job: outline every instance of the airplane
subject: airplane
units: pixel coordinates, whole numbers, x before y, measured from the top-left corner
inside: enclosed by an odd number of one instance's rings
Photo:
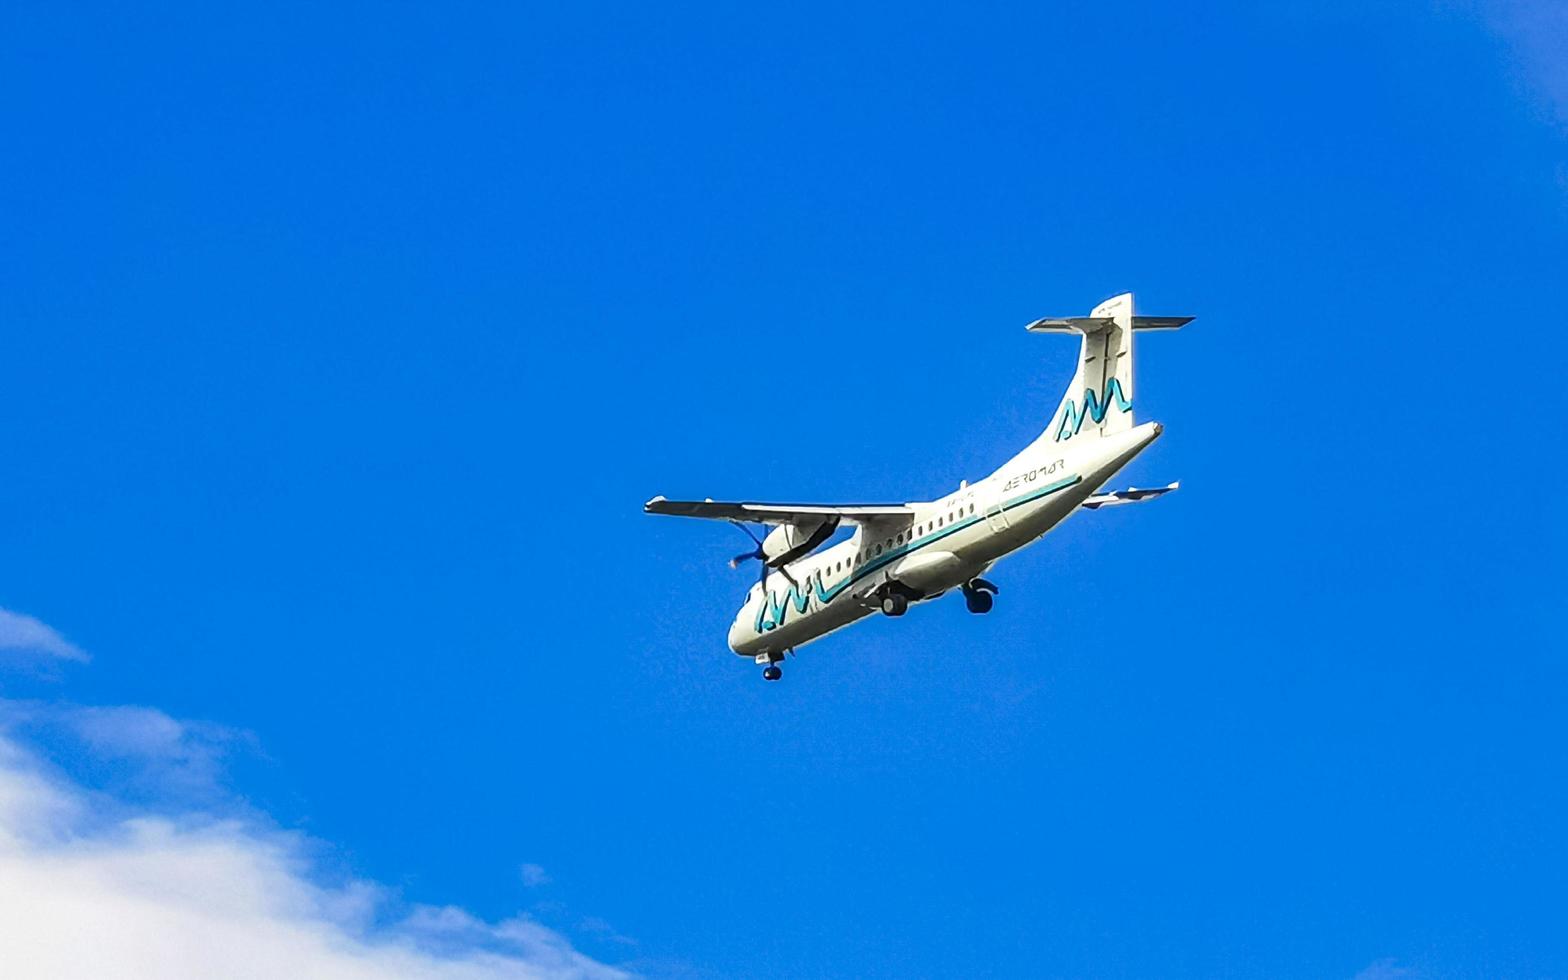
[[[1026,326],[1033,333],[1078,335],[1081,339],[1077,370],[1045,431],[988,477],[931,500],[893,504],[782,504],[670,500],[658,495],[643,505],[646,513],[729,521],[748,533],[756,547],[732,559],[732,568],[749,559],[760,562],[760,580],[750,588],[728,632],[729,648],[763,666],[764,680],[778,681],[784,655],[877,612],[899,618],[913,605],[959,589],[971,613],[989,613],[999,588],[983,576],[1002,558],[1037,540],[1080,509],[1093,510],[1151,500],[1178,488],[1179,484],[1101,493],[1105,484],[1163,433],[1161,422],[1134,423],[1133,337],[1139,332],[1179,329],[1194,318],[1134,316],[1131,292],[1101,302],[1087,317],[1042,318]],[[848,539],[818,551],[844,525],[854,528]],[[750,530],[749,522],[769,528],[761,538]]]

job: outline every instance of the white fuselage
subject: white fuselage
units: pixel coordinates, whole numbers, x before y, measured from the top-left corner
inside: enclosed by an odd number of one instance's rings
[[[893,584],[919,597],[932,597],[970,582],[1002,557],[1032,542],[1062,521],[1162,433],[1160,424],[1149,422],[1105,438],[1055,442],[1043,437],[987,478],[935,500],[911,504],[914,515],[907,523],[875,523],[857,528],[850,539],[784,566],[789,578],[777,570],[768,573],[765,591],[760,583],[752,587],[728,634],[729,646],[744,656],[776,655],[819,638],[878,610],[872,595]]]

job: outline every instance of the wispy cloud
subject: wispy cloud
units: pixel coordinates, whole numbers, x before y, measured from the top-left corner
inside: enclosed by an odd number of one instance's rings
[[[578,927],[585,932],[600,936],[610,941],[627,946],[637,946],[637,940],[619,933],[609,922],[596,917],[588,917],[579,922]]]
[[[530,863],[525,863],[520,866],[519,872],[523,884],[529,887],[540,887],[551,883],[552,879],[541,865]]]
[[[50,753],[91,760],[111,771],[121,788],[137,790],[143,797],[212,801],[223,793],[222,785],[226,758],[239,745],[255,753],[257,740],[250,733],[206,722],[178,720],[156,709],[142,706],[84,706],[54,702],[0,700],[0,732],[35,747],[47,747]]]
[[[18,653],[48,656],[61,659],[86,662],[89,658],[81,649],[68,641],[52,628],[31,616],[0,608],[0,653]]]
[[[1370,964],[1356,974],[1354,980],[1414,980],[1417,975],[1413,970],[1401,966],[1392,958],[1382,958]]]
[[[1524,86],[1538,95],[1559,124],[1568,125],[1568,4],[1560,0],[1481,0],[1479,9],[1489,27],[1509,43],[1517,58],[1516,75]]]
[[[285,831],[236,800],[225,800],[218,784],[226,752],[246,735],[211,724],[184,722],[147,707],[90,707],[0,700],[0,921],[6,922],[6,976],[35,977],[203,978],[207,977],[426,978],[457,980],[624,978],[629,974],[579,952],[564,935],[525,915],[489,922],[457,907],[405,903],[393,890],[372,881],[334,879],[318,860],[328,847],[303,835]],[[89,756],[165,784],[156,807],[82,783],[57,765],[54,749],[64,757]],[[34,619],[6,614],[34,626],[28,636],[58,636]]]

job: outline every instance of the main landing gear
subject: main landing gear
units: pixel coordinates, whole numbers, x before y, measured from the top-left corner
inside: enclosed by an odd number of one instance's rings
[[[903,616],[908,610],[911,603],[927,596],[896,581],[888,581],[873,596],[881,612],[890,617]]]
[[[890,592],[882,597],[880,604],[881,611],[886,615],[894,617],[901,616],[907,611],[909,604],[908,598],[902,594],[895,592]]]
[[[975,614],[983,614],[989,612],[993,608],[994,602],[993,595],[999,591],[998,587],[992,583],[982,578],[977,578],[963,585],[962,589],[968,611]]]

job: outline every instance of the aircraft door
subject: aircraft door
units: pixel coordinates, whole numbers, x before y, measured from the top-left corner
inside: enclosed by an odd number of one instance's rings
[[[988,526],[992,532],[999,532],[1007,530],[1011,525],[1000,500],[999,500],[987,509],[985,513]]]

